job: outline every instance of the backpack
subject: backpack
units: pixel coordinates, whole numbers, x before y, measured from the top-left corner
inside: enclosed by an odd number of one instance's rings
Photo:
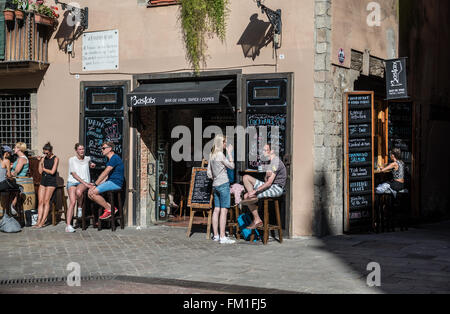
[[[5,212],[2,219],[0,222],[0,231],[7,233],[16,233],[21,231],[21,227],[17,220],[12,217],[8,216]]]
[[[241,231],[241,234],[245,240],[249,241],[253,230],[247,229],[246,227],[250,225],[252,222],[252,218],[250,214],[246,213],[244,213],[239,216],[237,220]],[[254,242],[255,242],[260,239],[260,235],[258,230],[254,228],[255,236]]]

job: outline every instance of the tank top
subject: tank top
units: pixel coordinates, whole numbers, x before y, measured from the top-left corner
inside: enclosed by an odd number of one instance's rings
[[[403,180],[404,178],[404,163],[401,161],[397,161],[398,166],[398,170],[393,169],[393,179],[396,180]]]
[[[7,170],[6,168],[2,168],[0,164],[0,182],[5,181],[6,179]]]
[[[21,173],[16,174],[17,177],[25,177],[27,175],[29,168],[29,161],[27,157],[25,156],[21,156],[23,157],[19,157],[14,163],[12,169],[12,171],[15,171],[19,158],[25,158],[26,160],[26,164],[24,164],[20,172]]]
[[[45,157],[44,162],[44,168],[48,170],[52,170],[54,163],[55,157],[57,156],[53,156],[53,157],[49,159],[50,158]],[[49,176],[54,177],[56,176],[56,172],[52,175],[45,172],[43,173],[45,176]]]

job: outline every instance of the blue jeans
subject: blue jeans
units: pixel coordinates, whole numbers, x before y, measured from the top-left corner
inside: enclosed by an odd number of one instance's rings
[[[213,187],[214,203],[214,207],[217,208],[224,208],[229,209],[231,200],[230,195],[230,186],[228,182],[217,187]]]

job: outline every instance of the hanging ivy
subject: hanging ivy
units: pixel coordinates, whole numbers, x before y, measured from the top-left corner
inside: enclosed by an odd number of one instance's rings
[[[199,72],[201,64],[206,65],[206,52],[207,48],[206,37],[216,35],[222,42],[225,40],[226,26],[226,18],[229,10],[228,9],[229,0],[181,0],[181,11],[180,15],[188,61],[194,69],[195,73]]]

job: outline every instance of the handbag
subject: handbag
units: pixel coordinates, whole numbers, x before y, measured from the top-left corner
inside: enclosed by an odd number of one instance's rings
[[[252,223],[252,218],[250,214],[246,213],[239,215],[238,220],[237,219],[241,232],[241,234],[245,240],[249,241],[253,230],[254,230],[255,234],[255,237],[254,242],[255,242],[261,239],[259,231],[256,229],[251,230],[246,228]]]

